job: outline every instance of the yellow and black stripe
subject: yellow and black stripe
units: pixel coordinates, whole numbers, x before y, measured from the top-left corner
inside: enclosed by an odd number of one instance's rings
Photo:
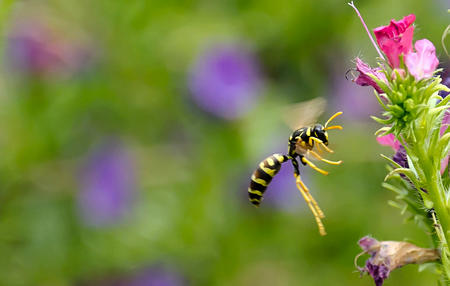
[[[256,206],[259,206],[262,200],[264,192],[274,176],[278,173],[281,167],[281,164],[289,160],[288,156],[279,154],[274,154],[262,161],[252,175],[250,185],[248,189],[249,199],[252,204]]]

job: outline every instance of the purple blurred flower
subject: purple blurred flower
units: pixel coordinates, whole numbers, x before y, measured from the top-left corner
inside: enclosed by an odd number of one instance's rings
[[[178,273],[172,269],[167,267],[159,266],[154,266],[139,272],[127,285],[132,286],[182,286],[187,285],[186,280]]]
[[[247,51],[236,45],[231,45],[227,46],[219,46],[209,50],[199,56],[190,72],[189,81],[189,87],[195,102],[203,109],[219,117],[227,119],[233,119],[242,116],[254,103],[259,94],[261,84],[260,75],[255,60]]]
[[[109,275],[105,278],[97,279],[80,284],[86,286],[184,286],[188,285],[186,278],[172,268],[158,264],[153,266],[139,270],[131,274],[127,275]]]
[[[131,159],[121,144],[114,142],[104,144],[90,155],[81,175],[81,188],[78,199],[78,203],[81,216],[86,223],[92,225],[105,225],[114,223],[123,218],[131,206],[134,188],[134,174],[133,165]]]
[[[70,74],[79,70],[91,60],[92,56],[91,49],[79,39],[69,37],[70,31],[59,31],[46,22],[45,17],[30,17],[18,17],[13,24],[8,34],[7,46],[5,52],[6,62],[11,70],[24,74],[36,76],[58,76]]]

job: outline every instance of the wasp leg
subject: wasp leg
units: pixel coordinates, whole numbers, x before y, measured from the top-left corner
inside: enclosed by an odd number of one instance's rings
[[[335,118],[344,113],[340,111],[331,116],[325,124],[324,127],[326,128],[329,123]]]
[[[328,175],[328,172],[319,168],[314,164],[303,156],[301,158],[302,163],[304,163],[308,165],[313,169],[319,172],[324,175]]]
[[[302,181],[300,176],[296,176],[296,181],[297,187],[303,189],[304,191],[307,195],[314,207],[317,212],[319,217],[322,218],[326,217],[325,216],[323,212],[318,205],[318,204],[314,198],[313,197],[306,185]]]
[[[324,130],[328,130],[337,129],[342,130],[343,128],[342,126],[338,125],[332,125],[334,126],[325,127]]]
[[[299,175],[295,174],[294,175],[296,178],[297,183],[297,187],[312,212],[319,230],[320,235],[324,236],[326,233],[325,228],[321,220],[321,217],[324,217],[323,213],[319,208],[320,212],[320,214],[318,211],[314,205],[314,204],[309,193],[302,187],[303,183],[301,180]]]
[[[294,175],[297,176],[295,177],[300,176],[299,165],[297,159],[294,157],[292,157],[290,158],[294,168]]]
[[[310,193],[308,189],[301,179],[299,169],[299,165],[296,159],[291,157],[290,159],[291,159],[294,169],[294,175],[296,179],[296,184],[298,189],[302,195],[305,201],[312,212],[314,216],[319,229],[319,233],[322,235],[326,235],[326,232],[323,224],[321,220],[321,218],[325,218],[324,214]]]
[[[311,137],[312,140],[316,142],[321,146],[327,151],[330,153],[334,153],[334,151],[327,147],[323,142],[323,141],[317,138],[313,137]]]
[[[316,148],[320,155],[321,154],[323,153],[322,147],[321,149],[319,143],[318,145],[317,143]]]
[[[329,164],[334,165],[339,165],[343,162],[341,160],[339,161],[333,161],[322,158],[320,155],[315,152],[311,150],[309,150],[309,154],[310,152],[316,159],[317,157],[317,159]]]

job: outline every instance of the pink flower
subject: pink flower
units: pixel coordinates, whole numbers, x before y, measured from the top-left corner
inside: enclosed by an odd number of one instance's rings
[[[369,85],[375,88],[378,93],[384,93],[384,92],[378,85],[371,76],[375,77],[381,81],[387,83],[387,80],[385,75],[381,70],[380,68],[372,68],[367,64],[360,59],[356,57],[356,68],[359,73],[359,76],[355,79],[356,84],[363,86],[367,86]]]
[[[416,53],[412,52],[405,55],[405,63],[408,69],[410,74],[414,76],[416,80],[419,80],[432,77],[433,73],[436,69],[439,63],[439,62],[435,54],[435,47],[430,41],[426,39],[422,39],[415,42],[415,46]]]
[[[411,14],[398,21],[392,20],[388,26],[382,26],[374,29],[374,33],[376,37],[378,44],[387,57],[391,66],[395,68],[398,67],[400,62],[399,57],[402,54],[407,55],[412,49],[412,41],[414,29],[414,26],[411,26],[415,19],[415,15]]]
[[[397,152],[401,145],[399,141],[394,138],[396,137],[392,134],[388,134],[388,135],[377,137],[377,139],[378,143],[384,146],[391,146]]]

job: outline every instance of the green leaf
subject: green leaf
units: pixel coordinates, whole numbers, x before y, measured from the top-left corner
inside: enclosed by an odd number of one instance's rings
[[[398,168],[403,168],[403,167],[394,161],[390,158],[384,155],[385,154],[381,154],[379,155],[388,161],[393,165]]]
[[[448,104],[450,100],[450,99],[447,95],[444,99],[441,99],[443,100],[436,105],[437,106],[448,106]]]
[[[371,116],[372,119],[377,122],[384,125],[388,125],[394,122],[395,120],[395,119],[391,117],[392,118],[386,119],[381,119],[374,116]]]
[[[430,112],[432,115],[439,114],[443,111],[447,110],[450,107],[446,105],[443,106],[435,107],[430,109]]]
[[[396,193],[400,195],[404,196],[408,194],[408,192],[407,190],[403,190],[396,187],[390,184],[383,182],[382,185],[382,187],[386,188],[386,189]]]
[[[392,114],[396,117],[402,117],[405,113],[405,111],[398,105],[389,105],[387,106],[389,110],[389,112],[390,110]]]
[[[368,76],[372,78],[375,82],[383,91],[387,93],[391,90],[387,84],[383,81],[379,79],[379,78],[372,74],[368,74]],[[387,78],[389,78],[388,76]]]
[[[380,137],[387,135],[392,132],[392,128],[390,127],[384,126],[386,127],[383,127],[377,130],[374,134],[375,136]]]
[[[421,188],[421,185],[415,174],[411,169],[405,168],[398,168],[391,171],[391,172],[387,174],[384,180],[385,182],[390,177],[395,174],[403,174],[409,178],[418,190]]]
[[[450,132],[447,132],[441,137],[437,144],[437,146],[436,151],[442,153],[442,152],[446,152],[449,147],[450,137]],[[442,157],[439,158],[442,159]]]
[[[400,209],[404,209],[402,208],[405,207],[397,202],[390,200],[388,201],[388,205],[389,205],[396,208]]]
[[[382,100],[380,96],[376,90],[374,90],[374,92],[375,96],[379,103],[382,108],[387,111],[388,109]]]

